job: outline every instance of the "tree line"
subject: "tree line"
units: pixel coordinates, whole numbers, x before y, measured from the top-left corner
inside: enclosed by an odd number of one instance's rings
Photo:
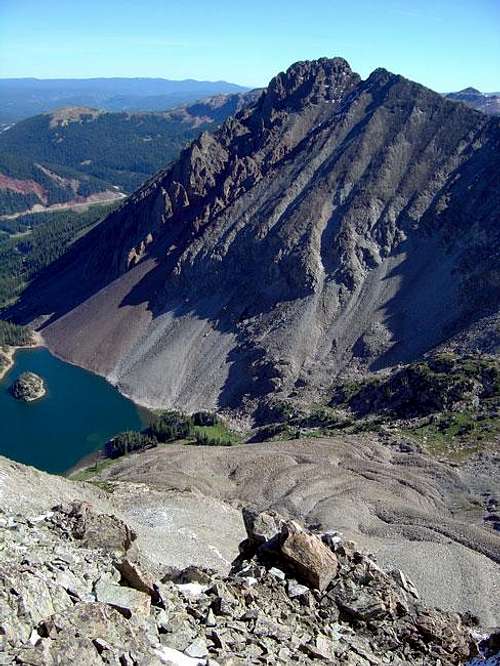
[[[183,440],[188,440],[196,445],[229,446],[237,443],[238,439],[225,425],[218,416],[209,412],[198,412],[190,416],[173,411],[167,411],[158,416],[147,428],[140,432],[126,431],[115,436],[106,443],[104,449],[105,456],[113,459],[131,453],[155,447],[159,444]]]

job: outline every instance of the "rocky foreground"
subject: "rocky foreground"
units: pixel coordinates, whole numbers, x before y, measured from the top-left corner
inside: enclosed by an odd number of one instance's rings
[[[369,666],[381,664],[459,665],[479,654],[473,618],[424,607],[412,582],[399,570],[385,572],[366,554],[336,532],[314,533],[275,514],[243,510],[247,536],[228,576],[223,577],[213,571],[190,567],[182,571],[153,564],[138,548],[134,531],[115,516],[98,513],[86,502],[69,502],[39,516],[0,513],[0,663],[45,666],[60,664],[173,665],[314,664],[324,663]],[[481,646],[485,654],[493,649],[494,637]]]

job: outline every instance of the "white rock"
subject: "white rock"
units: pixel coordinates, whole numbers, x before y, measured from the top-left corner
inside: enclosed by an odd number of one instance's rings
[[[405,575],[400,569],[396,569],[391,572],[393,577],[400,586],[406,591],[413,595],[417,599],[419,599],[419,594],[417,589],[413,582],[405,576]]]
[[[259,581],[255,578],[251,576],[248,576],[246,577],[241,578],[241,579],[244,584],[250,587],[251,587],[257,584],[258,582]]]
[[[206,642],[202,638],[197,638],[188,646],[184,652],[187,655],[194,658],[198,658],[202,659],[208,655],[208,650]]]
[[[288,582],[288,586],[287,591],[290,598],[294,598],[305,594],[309,592],[309,588],[303,585],[299,584],[296,580],[293,579]]]
[[[178,589],[185,597],[194,599],[199,597],[208,589],[206,585],[201,585],[200,583],[192,582],[194,583],[178,584],[176,586]]]
[[[374,560],[366,556],[363,556],[363,561],[367,564],[369,569],[374,570],[378,572],[383,574],[385,573]]]
[[[50,518],[54,515],[54,512],[50,511],[44,514],[41,514],[30,519],[31,522],[36,524],[37,523],[41,522]]]
[[[36,629],[33,629],[29,638],[29,642],[32,646],[36,646],[37,644],[41,639],[41,637]]]
[[[285,580],[286,576],[284,572],[276,567],[271,567],[273,568],[269,569],[269,574],[276,578],[280,580]]]
[[[161,663],[170,666],[205,666],[206,660],[204,659],[192,658],[175,649],[164,646],[160,646],[155,651],[156,656],[160,659]]]

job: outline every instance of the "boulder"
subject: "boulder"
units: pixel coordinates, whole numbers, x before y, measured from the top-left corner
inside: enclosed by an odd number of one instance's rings
[[[412,595],[415,599],[419,599],[419,594],[417,589],[413,582],[408,578],[405,575],[400,569],[396,569],[392,571],[391,570],[390,574],[399,586]]]
[[[281,553],[285,561],[295,572],[297,577],[314,588],[323,591],[337,575],[338,563],[336,556],[317,536],[293,529],[288,526],[282,532]]]
[[[109,552],[123,555],[128,552],[136,538],[136,534],[120,519],[113,515],[102,514],[94,512],[89,504],[85,502],[72,502],[67,505],[59,506],[54,508],[56,522],[59,513],[65,528],[69,523],[73,538],[81,542],[82,546],[89,548],[98,548]]]
[[[250,508],[246,507],[242,511],[243,519],[249,542],[254,545],[260,545],[270,540],[279,533],[283,522],[282,518],[276,513],[272,512],[258,512]]]
[[[41,641],[27,653],[20,656],[20,663],[41,666],[61,664],[90,665],[103,666],[103,664],[132,664],[128,657],[129,653],[140,655],[140,664],[159,664],[154,659],[153,649],[141,627],[136,626],[126,619],[114,608],[109,605],[97,602],[91,603],[79,602],[62,613],[53,615],[42,623],[40,630],[48,638]]]
[[[116,566],[121,575],[124,582],[130,587],[146,594],[153,598],[157,598],[158,593],[155,584],[155,577],[148,569],[143,560],[129,558],[125,558],[116,564]]]
[[[140,591],[118,585],[111,582],[107,581],[100,581],[96,584],[95,591],[97,601],[110,605],[117,609],[124,617],[129,618],[134,614],[137,614],[145,616],[149,614],[151,605],[151,600],[148,595]]]
[[[436,647],[435,650],[444,651],[451,654],[456,658],[463,660],[458,663],[462,663],[470,654],[470,638],[464,630],[461,618],[458,614],[446,613],[437,609],[422,609],[417,615],[415,622],[415,627],[425,641],[434,643]]]
[[[372,591],[364,590],[360,590],[356,596],[350,599],[345,599],[335,598],[340,609],[353,618],[364,621],[368,621],[385,617],[388,613],[387,608],[382,599],[376,596]]]
[[[202,659],[208,655],[208,650],[206,642],[202,638],[197,638],[184,650],[185,654],[193,658]]]

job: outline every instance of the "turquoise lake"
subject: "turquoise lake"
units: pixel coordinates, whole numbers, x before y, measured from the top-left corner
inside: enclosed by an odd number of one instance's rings
[[[0,454],[20,462],[54,473],[64,473],[82,458],[101,448],[110,437],[124,430],[141,430],[147,422],[148,413],[123,396],[104,379],[82,369],[59,360],[44,348],[16,351],[14,366],[0,382]],[[40,375],[44,380],[47,391],[46,396],[29,404],[12,398],[8,390],[13,381],[24,371],[32,371]]]

